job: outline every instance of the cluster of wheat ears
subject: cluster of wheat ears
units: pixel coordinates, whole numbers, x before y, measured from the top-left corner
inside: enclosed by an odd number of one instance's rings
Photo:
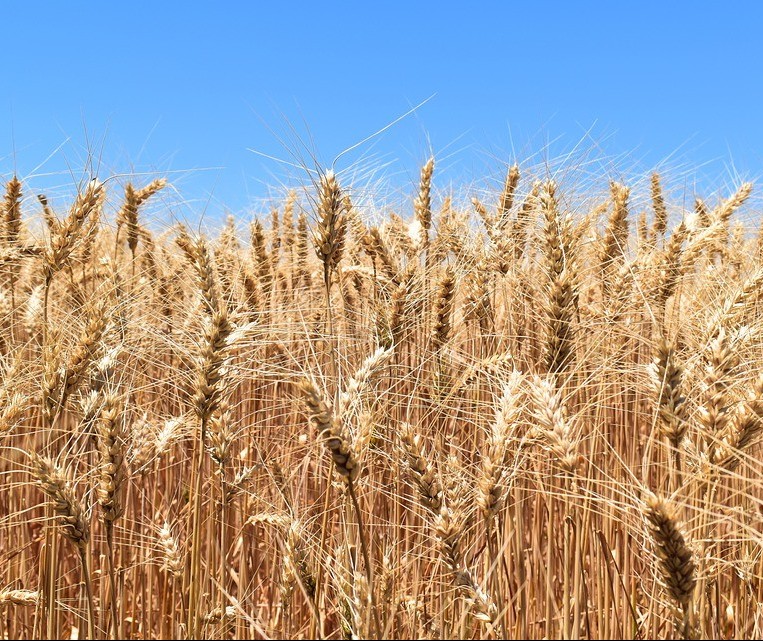
[[[763,239],[741,223],[753,188],[747,183],[709,203],[670,197],[656,173],[630,188],[616,181],[578,195],[549,178],[512,166],[494,193],[460,203],[436,187],[435,160],[427,161],[409,205],[386,210],[327,170],[242,230],[231,219],[213,238],[176,225],[157,231],[144,219],[150,207],[160,217],[166,180],[112,188],[94,179],[82,185],[68,207],[54,207],[13,177],[0,207],[0,632],[1,638],[730,638],[763,637],[763,469],[758,442],[763,430]]]

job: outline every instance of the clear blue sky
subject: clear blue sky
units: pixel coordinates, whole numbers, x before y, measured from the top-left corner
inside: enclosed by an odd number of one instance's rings
[[[100,173],[142,171],[166,173],[197,210],[241,212],[296,170],[248,150],[288,160],[305,153],[303,143],[313,146],[322,165],[426,99],[432,99],[381,136],[338,161],[339,169],[355,164],[376,167],[375,174],[409,185],[430,149],[441,159],[442,180],[500,173],[503,161],[528,158],[553,140],[550,155],[571,149],[581,139],[589,149],[600,145],[603,156],[645,171],[670,157],[672,166],[696,165],[704,175],[729,180],[737,176],[756,179],[763,170],[762,3],[481,2],[474,3],[394,2],[233,2],[197,3],[15,2],[4,6],[2,46],[5,61],[0,96],[0,171],[5,178],[15,169],[35,187],[49,189],[69,181],[68,168],[79,176],[89,149],[102,159]]]

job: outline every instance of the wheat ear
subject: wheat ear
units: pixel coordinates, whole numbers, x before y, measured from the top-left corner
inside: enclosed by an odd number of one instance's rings
[[[434,158],[431,156],[422,168],[418,193],[414,201],[414,213],[416,221],[420,224],[424,237],[424,247],[428,246],[429,240],[429,234],[432,222],[431,185],[434,168]]]
[[[669,594],[679,605],[683,614],[681,625],[685,638],[689,634],[691,623],[692,603],[697,580],[694,554],[688,545],[680,523],[676,517],[672,505],[665,499],[650,493],[644,499],[643,509],[649,528],[663,581]]]
[[[487,450],[482,460],[478,485],[477,503],[484,518],[489,523],[500,509],[503,503],[503,490],[501,483],[508,453],[509,433],[519,417],[520,405],[520,387],[523,381],[522,375],[515,371],[503,387],[501,399],[496,410],[495,416],[488,439]]]
[[[12,605],[24,607],[35,606],[39,603],[39,593],[36,591],[20,589],[16,590],[10,589],[0,591],[0,607]]]
[[[35,453],[31,453],[32,474],[37,484],[49,500],[64,537],[71,542],[79,554],[82,576],[85,586],[88,604],[88,613],[89,639],[95,639],[95,612],[92,588],[87,559],[87,552],[90,530],[85,508],[82,502],[76,498],[71,481],[60,467],[50,459]],[[52,610],[55,605],[51,603],[47,606]]]

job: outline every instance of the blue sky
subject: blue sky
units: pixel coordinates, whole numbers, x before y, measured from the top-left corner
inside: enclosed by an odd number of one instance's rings
[[[604,171],[647,171],[659,165],[672,167],[688,181],[716,184],[760,176],[763,165],[762,87],[761,83],[763,3],[552,2],[392,3],[337,2],[98,3],[20,2],[4,6],[3,48],[6,60],[0,92],[0,172],[6,178],[15,170],[35,188],[53,190],[81,175],[89,154],[99,158],[98,172],[166,173],[188,202],[188,212],[240,212],[259,207],[275,186],[305,176],[286,162],[313,164],[308,151],[315,151],[319,164],[330,165],[340,153],[429,100],[388,130],[335,161],[339,170],[356,167],[356,182],[369,176],[403,186],[416,182],[417,168],[432,150],[439,160],[439,180],[460,182],[500,176],[507,161],[538,162],[582,146],[595,152]]]

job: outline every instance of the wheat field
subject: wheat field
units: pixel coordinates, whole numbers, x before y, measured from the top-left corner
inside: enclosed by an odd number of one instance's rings
[[[654,173],[627,185],[601,174],[578,185],[565,174],[512,165],[496,186],[462,198],[438,185],[435,159],[429,159],[402,205],[386,206],[331,171],[319,172],[258,217],[228,221],[212,234],[161,221],[168,181],[85,180],[67,203],[51,202],[14,177],[7,182],[0,215],[0,636],[10,639],[99,638],[314,638],[603,639],[763,637],[763,476],[759,438],[763,430],[763,244],[749,182],[703,199]]]

